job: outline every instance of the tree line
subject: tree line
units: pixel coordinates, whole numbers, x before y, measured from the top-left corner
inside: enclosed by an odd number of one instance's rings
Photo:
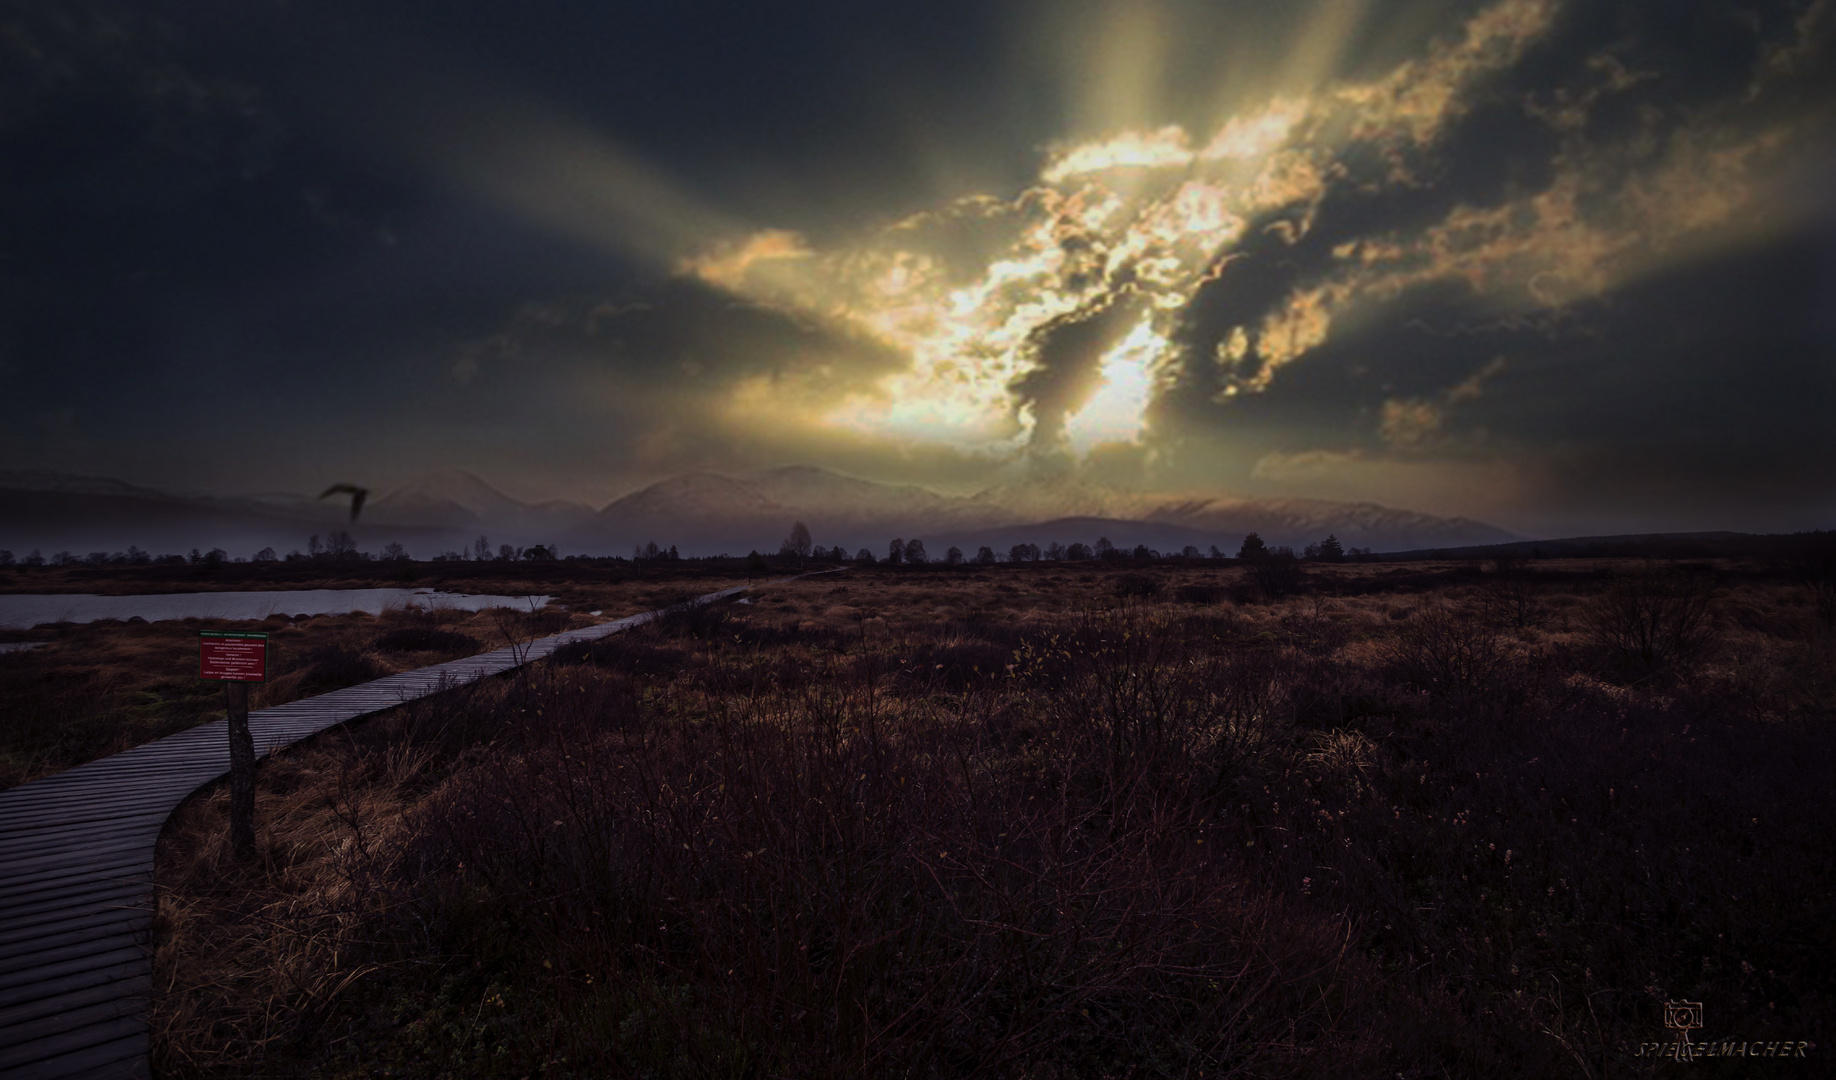
[[[921,538],[892,538],[883,557],[864,546],[851,554],[839,544],[829,549],[814,543],[809,528],[799,520],[780,545],[781,562],[801,566],[811,561],[919,566],[1073,561],[1142,562],[1171,558],[1224,560],[1231,557],[1214,544],[1205,552],[1193,544],[1169,553],[1142,544],[1129,549],[1100,536],[1093,544],[1051,542],[1044,546],[1028,542],[1016,543],[1003,553],[983,544],[971,555],[954,545],[934,556]],[[310,536],[305,551],[295,549],[282,556],[269,546],[248,557],[233,557],[222,548],[156,556],[131,544],[124,552],[94,552],[81,556],[63,550],[47,558],[38,549],[18,559],[10,550],[0,550],[0,568],[53,566],[98,568],[158,565],[195,565],[209,568],[225,564],[371,561],[408,562],[413,558],[400,542],[388,542],[377,555],[360,549],[349,531],[339,530]],[[1370,554],[1370,548],[1345,548],[1334,534],[1306,546],[1298,555],[1290,546],[1268,546],[1256,532],[1247,533],[1235,556],[1238,561],[1265,565],[1272,574],[1285,564],[1304,561],[1333,562]],[[506,543],[495,546],[482,534],[467,549],[442,551],[429,562],[545,562],[561,559],[555,544],[520,547]],[[684,559],[674,543],[665,548],[653,540],[633,547],[632,562],[676,562]],[[765,558],[755,550],[748,557],[748,564],[763,568]],[[575,555],[568,560],[600,558]]]
[[[814,543],[808,526],[798,520],[779,547],[780,560],[801,566],[812,560],[869,565],[883,562],[888,565],[984,565],[1049,561],[1150,561],[1170,558],[1223,560],[1231,557],[1214,544],[1205,553],[1195,545],[1186,545],[1181,551],[1165,553],[1143,544],[1130,549],[1115,544],[1106,537],[1099,537],[1094,544],[1051,542],[1044,547],[1029,542],[1015,543],[1004,554],[984,544],[972,556],[953,545],[939,557],[931,555],[922,539],[892,538],[883,557],[864,546],[851,555],[840,544],[829,549]],[[1246,562],[1266,561],[1275,564],[1292,561],[1340,562],[1347,558],[1370,555],[1370,548],[1345,548],[1334,534],[1309,545],[1298,555],[1288,546],[1269,547],[1256,532],[1247,533],[1235,557]],[[755,550],[749,558],[762,563],[763,557]]]
[[[226,564],[377,561],[392,562],[411,562],[411,555],[401,543],[390,541],[377,555],[360,549],[350,533],[339,529],[324,536],[310,535],[305,552],[295,548],[283,557],[272,547],[264,547],[249,557],[233,556],[220,546],[205,552],[195,547],[187,554],[152,554],[134,545],[117,552],[96,551],[80,556],[66,550],[45,557],[39,549],[19,558],[11,550],[0,550],[0,568],[83,567],[90,568],[191,565],[212,568]],[[536,545],[526,548],[504,544],[494,549],[481,534],[467,552],[449,551],[435,556],[429,561],[552,561],[559,557],[553,545]]]

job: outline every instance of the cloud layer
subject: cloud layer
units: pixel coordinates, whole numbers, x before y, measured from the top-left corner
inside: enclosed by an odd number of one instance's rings
[[[934,4],[924,19],[824,2],[775,16],[677,11],[619,16],[582,4],[539,14],[429,13],[409,3],[221,12],[99,3],[16,4],[3,26],[10,74],[0,90],[6,252],[0,345],[7,464],[88,469],[183,486],[310,486],[326,468],[389,474],[463,465],[535,494],[604,499],[669,472],[812,462],[872,476],[962,489],[1069,472],[1140,488],[1370,499],[1490,518],[1514,528],[1811,527],[1833,514],[1836,275],[1831,57],[1836,2],[1433,0],[1286,5],[1084,0],[1053,5]]]

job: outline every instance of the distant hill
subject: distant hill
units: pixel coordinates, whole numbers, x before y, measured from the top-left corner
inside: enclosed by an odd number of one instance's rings
[[[458,529],[489,528],[521,534],[542,534],[570,530],[593,516],[593,509],[583,504],[557,500],[536,504],[524,503],[505,495],[474,474],[456,469],[431,474],[392,492],[371,504],[375,523]]]
[[[1117,545],[1173,550],[1216,545],[1233,554],[1245,533],[1256,531],[1271,545],[1303,546],[1333,533],[1346,546],[1411,550],[1508,542],[1519,538],[1483,523],[1358,503],[1290,499],[1178,498],[1114,489],[1070,479],[1003,485],[965,496],[939,493],[916,485],[879,483],[812,466],[791,466],[732,476],[701,472],[670,477],[630,493],[599,510],[568,501],[522,503],[469,471],[441,471],[370,499],[358,523],[349,522],[347,501],[286,492],[226,497],[180,496],[109,479],[44,472],[0,472],[0,547],[16,552],[121,551],[131,544],[155,553],[222,547],[239,556],[271,545],[281,554],[306,547],[308,536],[348,528],[362,548],[374,551],[395,540],[423,559],[447,550],[467,550],[480,534],[493,545],[558,544],[564,553],[623,554],[650,541],[691,554],[774,552],[795,521],[804,521],[817,544],[882,552],[893,537],[922,539],[940,554],[952,544],[971,553],[984,543],[1004,552],[1016,543],[1093,543],[1104,535]]]
[[[481,531],[496,541],[523,545],[552,542],[555,535],[591,516],[590,508],[573,504],[521,504],[467,474],[444,474],[372,502],[356,523],[349,521],[348,499],[319,500],[303,494],[275,493],[227,497],[181,496],[110,479],[45,472],[0,471],[0,547],[22,557],[35,549],[48,557],[61,550],[83,555],[93,551],[119,552],[132,545],[155,555],[221,547],[238,557],[272,546],[280,554],[308,547],[309,537],[343,529],[352,533],[360,548],[374,552],[395,541],[422,558],[468,545]]]
[[[1469,519],[1444,518],[1369,504],[1287,499],[1179,498],[1122,491],[1074,480],[1003,485],[968,496],[945,495],[918,486],[882,484],[810,466],[793,466],[734,477],[699,472],[665,479],[613,502],[564,538],[564,549],[622,553],[651,540],[689,552],[774,551],[795,520],[806,523],[817,545],[883,552],[891,538],[920,538],[940,552],[953,544],[971,552],[983,543],[1004,551],[1016,543],[1093,542],[1106,531],[1112,543],[1177,550],[1189,544],[1204,550],[1215,544],[1233,553],[1247,532],[1258,532],[1269,544],[1300,547],[1333,534],[1346,546],[1377,547],[1494,543],[1519,539],[1512,533]]]
[[[1390,559],[1480,559],[1504,557],[1533,558],[1601,557],[1686,559],[1695,558],[1759,558],[1786,557],[1812,549],[1826,549],[1836,545],[1836,532],[1823,531],[1788,534],[1752,534],[1728,531],[1610,535],[1541,540],[1521,540],[1499,544],[1428,548],[1379,553]]]
[[[347,501],[275,492],[229,497],[183,496],[105,478],[36,471],[0,471],[0,549],[26,553],[121,551],[131,544],[155,554],[222,547],[239,556],[270,546],[283,555],[339,528],[351,531],[360,548],[376,552],[393,540],[423,559],[447,550],[467,550],[480,534],[496,545],[558,544],[563,553],[628,555],[633,545],[653,541],[689,555],[775,551],[796,520],[807,524],[817,545],[884,554],[891,538],[922,539],[934,558],[956,545],[971,557],[984,544],[1004,555],[1016,544],[1091,543],[1102,537],[1125,549],[1141,544],[1169,554],[1190,546],[1234,554],[1244,535],[1256,531],[1270,546],[1302,547],[1332,534],[1347,548],[1367,548],[1392,559],[1604,556],[1682,558],[1787,556],[1836,541],[1836,532],[1762,535],[1726,531],[1595,536],[1530,541],[1470,518],[1442,517],[1368,503],[1141,494],[1070,479],[1003,485],[965,496],[942,494],[916,485],[879,483],[812,466],[792,466],[733,476],[702,472],[669,477],[626,495],[599,510],[568,501],[522,503],[468,471],[441,471],[372,499],[357,524],[349,523]]]

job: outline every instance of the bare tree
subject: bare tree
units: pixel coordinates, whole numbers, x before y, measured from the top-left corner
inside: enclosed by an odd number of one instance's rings
[[[1641,662],[1645,667],[1689,662],[1713,643],[1716,631],[1712,610],[1712,581],[1705,575],[1688,573],[1671,567],[1649,564],[1641,571],[1619,577],[1589,605],[1586,614],[1588,628],[1596,643],[1624,658]]]
[[[781,545],[781,554],[796,557],[799,567],[804,566],[812,551],[812,538],[809,530],[803,522],[799,521],[794,523],[790,532]]]

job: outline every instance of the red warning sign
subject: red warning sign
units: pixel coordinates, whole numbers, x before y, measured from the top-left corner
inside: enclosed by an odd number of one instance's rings
[[[268,634],[252,632],[224,632],[200,631],[201,678],[207,680],[230,681],[266,681]]]

